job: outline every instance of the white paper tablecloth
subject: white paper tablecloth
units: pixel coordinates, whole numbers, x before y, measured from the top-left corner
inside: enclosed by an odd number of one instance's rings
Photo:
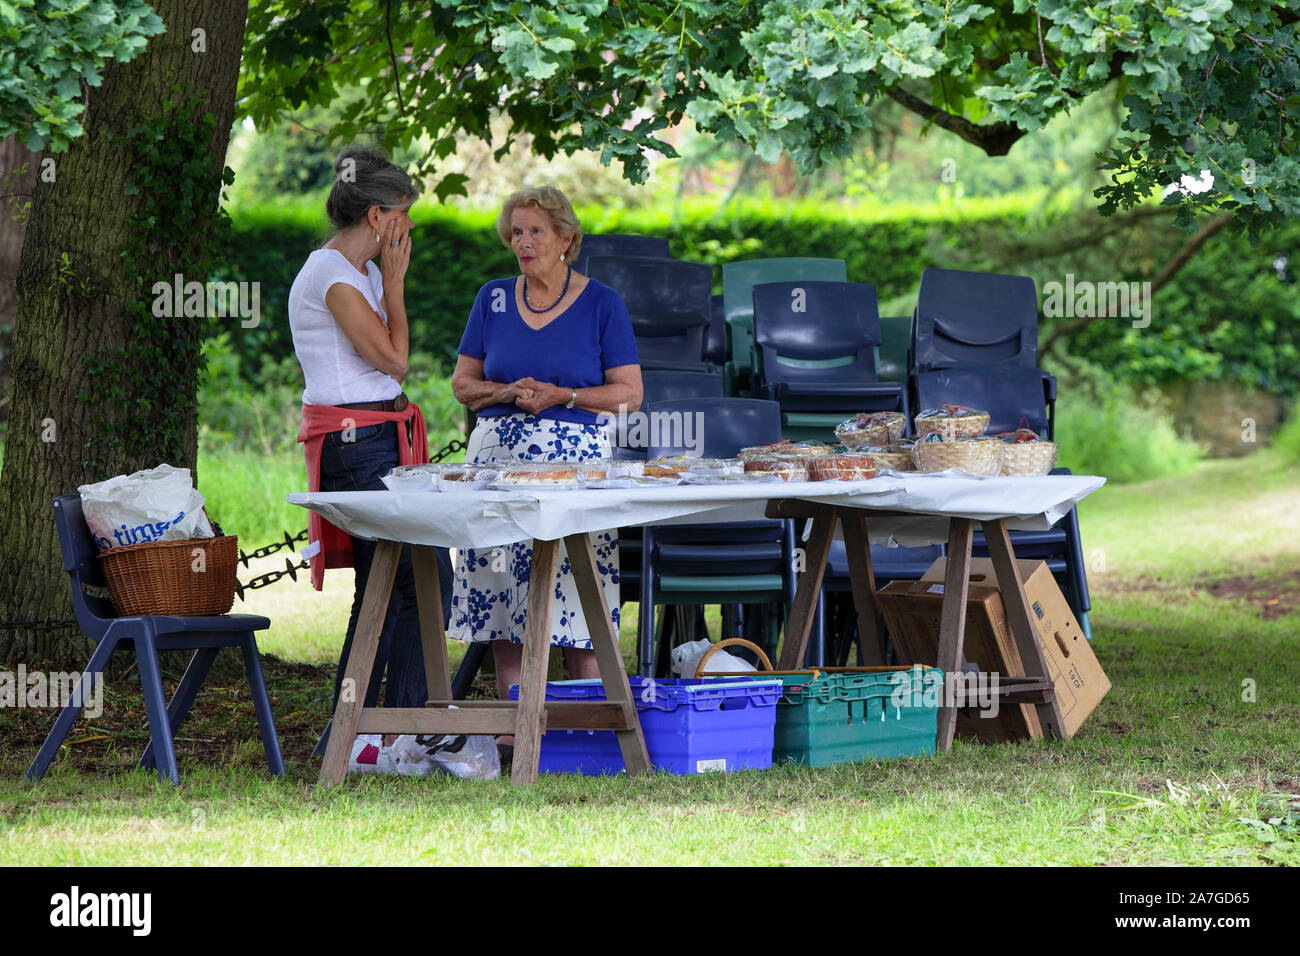
[[[947,517],[1004,518],[1010,530],[1047,530],[1077,503],[1106,482],[1098,476],[1061,476],[978,478],[946,474],[882,476],[868,481],[767,483],[748,485],[685,485],[627,490],[483,491],[403,493],[383,491],[292,493],[287,502],[309,508],[356,537],[451,547],[491,547],[533,539],[557,539],[572,533],[601,531],[622,526],[762,519],[769,498],[795,498],[827,504],[907,512],[908,517],[866,515],[872,542],[912,546],[947,540]]]

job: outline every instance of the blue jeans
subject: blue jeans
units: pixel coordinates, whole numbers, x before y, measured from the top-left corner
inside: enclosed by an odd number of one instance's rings
[[[428,699],[414,578],[409,544],[403,546],[364,705],[371,708],[378,704],[380,687],[386,676],[385,707],[423,707]],[[330,433],[323,440],[320,488],[325,491],[386,490],[380,477],[399,464],[396,421],[354,428],[353,441],[343,441],[343,431]],[[356,582],[354,599],[336,676],[331,712],[337,704],[377,543],[351,536]],[[445,625],[450,606],[453,571],[447,548],[436,548]]]

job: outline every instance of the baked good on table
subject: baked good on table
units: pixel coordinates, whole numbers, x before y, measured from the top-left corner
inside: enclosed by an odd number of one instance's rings
[[[847,453],[809,459],[809,480],[816,481],[839,480],[866,480],[876,477],[878,469],[876,459],[869,455]]]
[[[517,465],[509,465],[502,467],[498,484],[504,485],[523,484],[577,484],[578,465],[567,463],[522,463]]]
[[[772,474],[786,481],[809,481],[808,459],[803,457],[775,455],[755,458],[745,461],[745,473],[761,473]]]
[[[862,412],[836,426],[835,435],[845,446],[855,449],[870,445],[877,446],[895,444],[900,440],[906,425],[906,418],[901,412]]]
[[[765,445],[742,448],[738,456],[740,460],[747,461],[757,458],[766,458],[772,456],[784,456],[802,458],[809,458],[821,456],[831,453],[831,449],[828,445],[812,442],[797,442],[786,440],[782,440]]]

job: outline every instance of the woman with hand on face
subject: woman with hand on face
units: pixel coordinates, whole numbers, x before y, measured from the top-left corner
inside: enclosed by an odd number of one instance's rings
[[[298,440],[304,444],[310,491],[385,490],[381,478],[395,466],[429,461],[423,416],[401,391],[409,360],[409,333],[403,288],[412,245],[409,209],[418,192],[408,174],[376,150],[352,147],[343,151],[335,165],[337,176],[325,208],[337,232],[320,248],[312,252],[290,288],[288,311],[295,351],[304,372],[303,417]],[[387,670],[385,705],[392,707],[422,707],[428,698],[409,545],[403,546],[370,683],[365,693],[364,706],[376,706],[381,682]],[[326,567],[355,567],[355,592],[335,681],[334,705],[338,699],[376,546],[375,542],[349,536],[311,512],[309,520],[309,546],[320,549],[310,557],[312,585],[320,591]],[[352,770],[387,770],[383,742],[359,739],[353,746]],[[450,597],[451,564],[446,550],[436,549],[445,607]]]
[[[550,186],[516,192],[507,199],[497,222],[497,233],[517,258],[521,275],[488,282],[479,290],[462,339],[452,385],[456,398],[478,414],[478,422],[467,443],[466,460],[473,463],[572,462],[611,457],[610,439],[598,416],[635,412],[642,400],[642,382],[630,317],[617,292],[574,271],[571,265],[579,250],[583,233],[567,197]],[[451,636],[462,641],[492,641],[499,697],[506,700],[510,683],[517,683],[520,670],[532,547],[522,543],[499,549],[468,549],[459,563],[451,603]],[[552,645],[564,647],[569,671],[575,679],[600,676],[564,547],[561,543],[550,632]],[[592,535],[597,565],[615,630],[619,622],[617,530]]]

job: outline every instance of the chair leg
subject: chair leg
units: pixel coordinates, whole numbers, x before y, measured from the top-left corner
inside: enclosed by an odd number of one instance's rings
[[[133,638],[149,723],[152,743],[156,751],[156,760],[159,778],[179,785],[180,779],[174,749],[174,743],[163,692],[156,642],[151,632]]]
[[[464,699],[472,686],[473,681],[480,669],[489,647],[489,642],[476,642],[469,645],[462,660],[453,677],[452,684],[452,695],[454,699]]]
[[[43,777],[73,726],[82,709],[90,688],[90,680],[102,680],[103,671],[117,646],[117,638],[107,635],[105,639],[97,646],[78,683],[79,692],[75,693],[73,700],[66,704],[26,773],[28,780],[37,781]]]
[[[242,647],[246,674],[255,709],[260,733],[270,772],[273,776],[283,776],[285,771],[282,754],[275,727],[268,694],[262,670],[260,666],[260,657],[255,640],[254,633],[250,631],[245,635]]]
[[[173,736],[178,732],[185,720],[191,707],[221,648],[198,648],[192,657],[167,709],[167,719]],[[151,770],[156,769],[154,750],[155,742],[152,737],[137,764],[138,768]]]

